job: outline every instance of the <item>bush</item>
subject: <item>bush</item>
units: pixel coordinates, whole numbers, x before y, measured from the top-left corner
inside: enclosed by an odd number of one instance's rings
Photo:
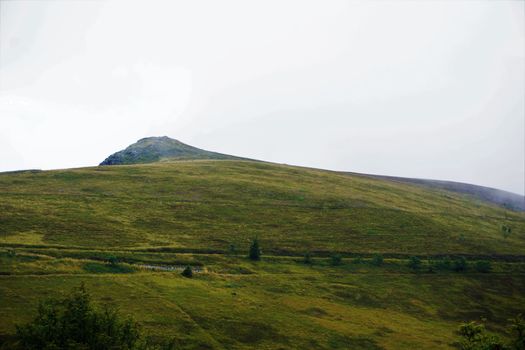
[[[256,261],[260,260],[261,258],[261,250],[259,244],[257,236],[256,238],[254,238],[250,247],[249,254],[249,259]]]
[[[97,309],[92,305],[90,296],[82,284],[79,288],[73,290],[71,294],[63,300],[50,299],[40,303],[38,313],[34,320],[28,324],[16,327],[16,335],[20,348],[29,350],[38,349],[98,349],[102,350],[117,349],[138,349],[140,344],[139,340],[141,336],[139,325],[131,319],[122,319],[115,309],[107,307],[101,310]]]
[[[509,328],[509,332],[512,338],[511,343],[511,348],[518,349],[525,349],[525,321],[522,316],[522,314],[518,314],[515,318],[508,320],[512,323]]]
[[[333,254],[331,257],[330,264],[333,266],[338,266],[342,264],[342,256],[339,254]]]
[[[465,258],[464,257],[460,257],[460,258],[454,260],[453,263],[452,269],[457,272],[462,272],[467,270],[468,264]]]
[[[501,339],[496,336],[487,333],[484,325],[473,322],[461,324],[459,328],[459,333],[463,338],[460,344],[460,348],[464,350],[501,350],[506,349]]]
[[[181,275],[188,278],[192,278],[193,276],[192,268],[190,266],[186,266],[186,268],[182,271]]]
[[[109,264],[114,266],[118,264],[118,262],[119,262],[117,257],[115,256],[109,256],[107,259],[107,261]]]
[[[486,273],[490,272],[491,268],[492,268],[491,265],[490,261],[482,260],[483,261],[478,261],[475,263],[475,267],[476,271],[484,273]]]
[[[371,264],[375,266],[379,266],[383,265],[384,260],[382,255],[381,254],[378,254],[374,255],[371,261]]]
[[[421,263],[422,263],[420,258],[416,256],[413,256],[409,258],[408,266],[412,269],[415,270],[419,270],[420,266],[421,268]]]
[[[525,322],[523,319],[521,313],[514,318],[509,320],[508,332],[510,336],[508,344],[495,335],[488,333],[484,325],[474,322],[464,323],[459,326],[459,333],[462,338],[460,344],[460,349],[467,350],[521,350],[525,349]]]

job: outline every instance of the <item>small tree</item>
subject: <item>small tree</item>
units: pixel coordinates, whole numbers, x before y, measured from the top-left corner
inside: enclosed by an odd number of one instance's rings
[[[502,230],[504,238],[507,238],[512,232],[512,231],[511,227],[504,225],[502,226]]]
[[[342,264],[342,256],[339,254],[332,254],[330,263],[331,263],[332,266],[338,266]]]
[[[312,264],[313,262],[313,260],[310,252],[306,252],[303,258],[303,263],[306,264]]]
[[[192,269],[189,265],[182,271],[181,275],[188,278],[192,278],[193,277],[193,273]]]
[[[249,250],[249,259],[254,260],[252,261],[257,261],[261,259],[261,250],[259,244],[258,238],[256,236],[253,240]]]
[[[420,269],[422,263],[420,258],[416,256],[411,256],[409,259],[408,266],[412,269],[416,271]]]
[[[375,266],[379,266],[383,265],[384,260],[382,255],[381,254],[377,254],[373,256],[371,263]]]
[[[112,255],[108,257],[107,260],[108,263],[113,266],[117,265],[118,263],[119,262],[117,257]]]

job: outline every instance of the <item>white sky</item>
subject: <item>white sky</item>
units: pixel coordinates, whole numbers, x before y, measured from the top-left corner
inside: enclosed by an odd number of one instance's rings
[[[525,153],[525,1],[375,1],[359,2],[337,1],[123,1],[0,1],[0,171],[30,168],[50,169],[96,165],[109,155],[143,137],[166,135],[203,149],[270,161],[338,170],[461,181],[524,193]]]

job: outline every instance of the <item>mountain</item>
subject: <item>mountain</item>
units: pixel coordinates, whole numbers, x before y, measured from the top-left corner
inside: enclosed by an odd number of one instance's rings
[[[98,305],[113,304],[142,325],[146,335],[184,349],[244,350],[261,349],[372,349],[376,350],[433,349],[454,350],[459,342],[458,327],[461,323],[485,318],[489,329],[505,337],[505,323],[524,309],[525,296],[525,213],[503,208],[462,193],[390,179],[261,162],[220,158],[195,161],[158,161],[151,163],[44,171],[0,173],[0,349],[16,349],[16,326],[34,319],[42,297],[62,298],[65,292],[84,283]],[[257,236],[263,255],[257,263],[248,259],[249,246]],[[164,159],[165,154],[154,148],[147,160]],[[187,266],[193,267],[193,278],[185,278],[179,273]],[[132,160],[144,160],[138,152]]]
[[[161,137],[150,137],[144,138],[129,146],[125,149],[115,153],[106,158],[100,165],[120,165],[131,164],[150,163],[165,160],[185,160],[208,159],[234,159],[241,160],[242,158],[204,150],[185,144],[177,140],[165,136]]]

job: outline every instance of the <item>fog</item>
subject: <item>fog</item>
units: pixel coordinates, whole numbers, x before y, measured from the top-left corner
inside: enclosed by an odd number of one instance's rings
[[[165,135],[204,149],[268,161],[329,169],[388,175],[460,181],[525,193],[525,1],[469,1],[260,1],[179,1],[0,1],[0,171],[35,168],[47,169],[91,166],[142,137]]]

